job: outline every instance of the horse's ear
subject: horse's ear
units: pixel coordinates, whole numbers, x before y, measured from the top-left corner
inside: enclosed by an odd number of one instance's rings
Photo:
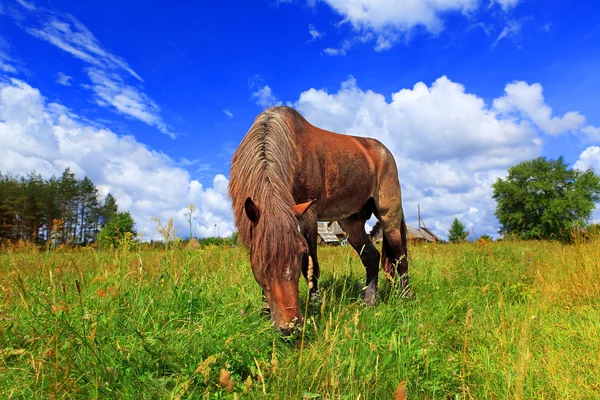
[[[316,200],[310,200],[310,201],[303,203],[297,204],[291,207],[293,211],[297,218],[299,218],[303,216],[308,210],[311,206],[312,204],[316,202]]]
[[[253,223],[257,223],[260,217],[260,210],[258,206],[254,203],[250,197],[248,197],[245,202],[244,206],[246,215]]]

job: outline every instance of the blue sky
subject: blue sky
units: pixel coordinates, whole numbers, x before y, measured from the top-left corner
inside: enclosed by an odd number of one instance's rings
[[[275,104],[291,104],[316,125],[340,132],[376,137],[389,146],[398,161],[407,217],[416,224],[416,207],[420,203],[426,224],[444,236],[454,216],[464,220],[475,235],[494,234],[497,228],[490,185],[509,165],[541,155],[555,158],[561,155],[573,166],[600,169],[600,94],[600,4],[594,1],[480,0],[379,1],[371,0],[273,0],[206,2],[191,4],[151,1],[50,1],[0,0],[0,170],[24,174],[33,169],[45,175],[58,174],[68,165],[80,176],[89,175],[104,191],[115,193],[121,207],[131,210],[146,238],[155,235],[151,216],[174,217],[181,233],[187,232],[184,207],[193,202],[198,208],[194,227],[199,236],[213,235],[215,223],[224,236],[234,229],[226,193],[229,163],[233,151],[260,110]]]

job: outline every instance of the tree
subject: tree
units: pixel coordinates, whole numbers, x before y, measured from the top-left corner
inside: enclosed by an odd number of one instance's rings
[[[523,162],[509,168],[506,179],[498,178],[492,186],[494,191],[493,197],[497,202],[496,215],[501,225],[500,233],[516,236],[525,239],[556,239],[567,241],[571,239],[570,232],[573,228],[583,228],[590,216],[596,203],[600,201],[600,178],[590,169],[583,171],[569,169],[561,156],[558,160],[547,160],[544,156],[533,160]]]
[[[99,209],[99,224],[104,225],[108,221],[114,217],[118,212],[118,206],[116,200],[112,194],[109,192],[105,198],[103,206]]]
[[[461,242],[465,241],[468,235],[465,225],[460,222],[457,217],[455,218],[448,233],[448,240],[455,243]]]
[[[63,241],[69,243],[74,242],[76,227],[78,220],[77,210],[76,207],[78,192],[78,182],[74,173],[71,172],[69,167],[67,167],[59,180],[59,204],[61,216],[61,219],[65,221],[63,227],[63,231],[61,235]]]
[[[80,210],[79,237],[79,243],[86,243],[90,241],[93,241],[95,232],[95,221],[97,220],[99,208],[98,199],[98,191],[94,183],[89,178],[85,177],[82,181],[79,182],[79,193],[80,202],[79,206]]]
[[[111,219],[107,221],[105,225],[100,232],[98,240],[99,240],[100,244],[107,246],[118,246],[120,240],[128,233],[135,235],[134,227],[135,223],[130,213],[128,212],[117,212]]]

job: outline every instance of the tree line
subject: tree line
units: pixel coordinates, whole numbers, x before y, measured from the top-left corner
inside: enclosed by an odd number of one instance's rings
[[[67,167],[59,178],[44,179],[33,171],[24,177],[0,172],[0,246],[5,242],[23,240],[42,244],[50,240],[57,244],[85,245],[96,241],[115,246],[127,231],[134,234],[134,222],[129,212],[119,212],[115,198],[109,193],[104,199],[100,198],[97,187],[89,178],[78,179]],[[516,237],[524,239],[556,239],[568,242],[574,229],[589,228],[590,217],[595,206],[600,200],[600,177],[591,169],[584,171],[569,168],[561,157],[554,161],[540,157],[511,166],[505,179],[498,178],[492,186],[494,199],[497,203],[495,214],[500,223],[499,233],[506,237]],[[456,217],[448,234],[450,241],[461,242],[467,239],[468,233],[462,223]],[[188,213],[191,237],[191,215],[196,209],[192,204]]]
[[[0,172],[0,245],[6,242],[22,240],[38,243],[44,243],[51,240],[56,244],[86,245],[97,240],[101,229],[106,223],[120,214],[115,199],[110,193],[102,199],[95,184],[87,177],[78,180],[68,167],[59,178],[54,176],[44,180],[41,175],[34,171],[25,176],[21,176]]]

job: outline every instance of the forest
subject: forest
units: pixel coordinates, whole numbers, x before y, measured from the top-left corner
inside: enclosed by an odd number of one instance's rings
[[[45,180],[40,174],[33,171],[24,176],[0,172],[0,246],[8,242],[15,242],[21,240],[42,244],[50,242],[55,245],[60,244],[83,245],[90,244],[96,240],[103,224],[118,213],[117,201],[109,192],[103,199],[100,195],[97,186],[87,177],[78,180],[70,168],[66,168],[60,177],[53,176]]]

